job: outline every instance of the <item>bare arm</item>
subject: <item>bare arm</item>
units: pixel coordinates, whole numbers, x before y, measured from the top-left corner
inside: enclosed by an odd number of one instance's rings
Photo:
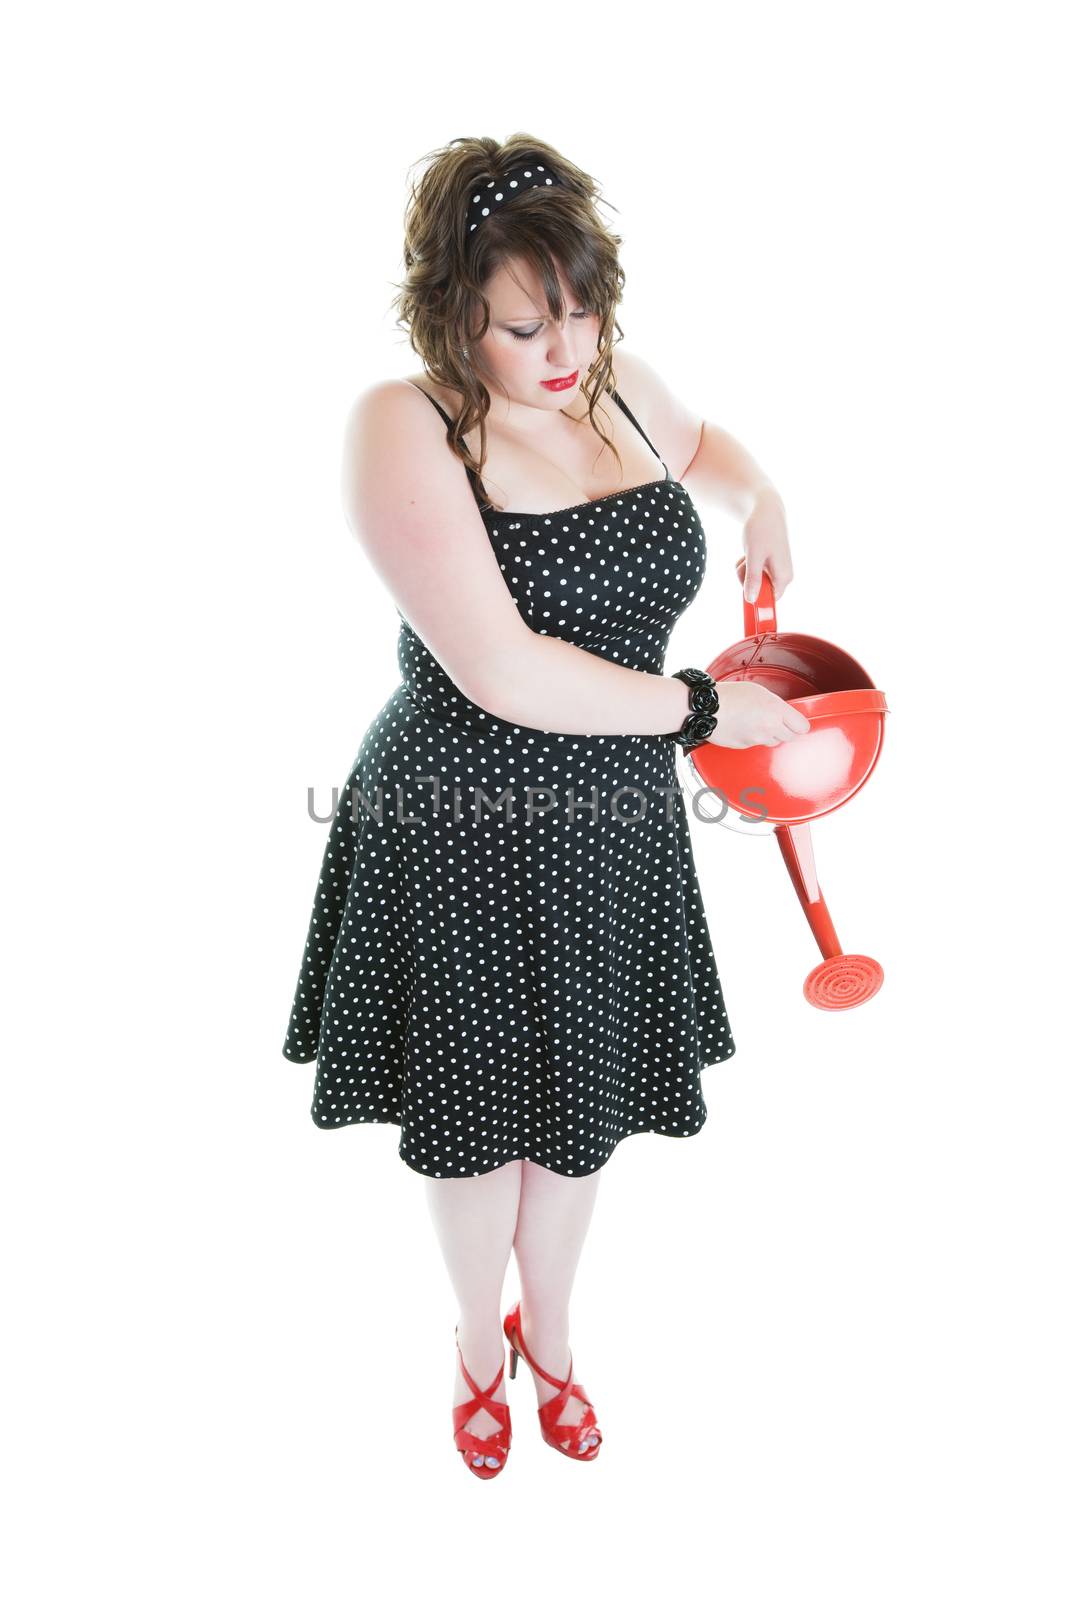
[[[713,504],[746,520],[761,498],[781,500],[768,475],[739,441],[720,426],[704,420],[673,389],[646,359],[627,349],[615,349],[612,358],[621,384],[632,397],[638,397],[650,423],[649,431],[653,440],[669,440],[676,446],[680,459],[688,462],[677,477],[695,497]]]
[[[663,734],[680,728],[689,710],[689,689],[678,679],[623,667],[558,638],[533,634],[528,630],[533,649],[524,666],[521,655],[498,661],[485,689],[490,701],[472,695],[478,704],[502,719],[554,732],[585,734]]]
[[[709,422],[703,422],[698,450],[683,475],[686,487],[697,495],[746,521],[761,498],[781,499],[769,477],[745,448],[724,429]]]
[[[442,420],[424,396],[402,381],[389,380],[367,389],[354,404],[346,425],[342,475],[342,499],[347,521],[401,613],[464,694],[494,718],[565,734],[663,734],[679,729],[689,709],[688,688],[678,679],[619,666],[565,641],[534,633],[522,618],[498,564],[462,465],[447,448]]]
[[[724,429],[705,420],[683,400],[648,362],[629,351],[615,350],[614,363],[630,394],[639,399],[644,414],[650,419],[651,437],[668,441],[679,462],[688,462],[677,474],[689,492],[737,516],[743,523],[742,538],[745,600],[755,602],[764,574],[770,577],[776,597],[782,596],[794,577],[783,499],[765,471],[741,443]],[[746,729],[734,726],[734,734],[757,731],[750,723]],[[713,742],[725,742],[721,732]]]

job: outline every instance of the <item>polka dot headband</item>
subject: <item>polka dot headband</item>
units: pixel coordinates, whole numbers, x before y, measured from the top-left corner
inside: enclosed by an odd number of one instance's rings
[[[486,216],[499,209],[523,190],[538,186],[549,186],[559,181],[557,177],[542,165],[532,164],[522,164],[509,170],[498,180],[482,183],[471,200],[467,218],[469,235]]]

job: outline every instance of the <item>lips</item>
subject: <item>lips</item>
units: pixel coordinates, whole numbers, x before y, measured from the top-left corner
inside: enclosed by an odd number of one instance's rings
[[[578,375],[577,368],[568,376],[560,379],[548,380],[541,380],[542,386],[553,391],[557,391],[571,387],[576,383]]]

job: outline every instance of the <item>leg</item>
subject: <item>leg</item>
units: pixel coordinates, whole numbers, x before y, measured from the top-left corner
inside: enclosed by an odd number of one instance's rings
[[[457,1338],[462,1357],[474,1382],[485,1390],[502,1364],[504,1349],[501,1322],[501,1292],[516,1227],[523,1162],[517,1159],[485,1174],[464,1178],[426,1179],[428,1204],[458,1304]],[[466,1425],[470,1432],[485,1438],[500,1426],[484,1408],[477,1410]],[[461,1372],[457,1352],[453,1405],[471,1399],[471,1392]],[[504,1377],[489,1397],[502,1401],[506,1399]]]
[[[514,1246],[521,1284],[521,1319],[523,1335],[532,1355],[544,1369],[565,1379],[571,1359],[569,1340],[569,1302],[577,1267],[599,1186],[600,1170],[578,1178],[554,1173],[529,1161],[522,1163],[522,1184]],[[562,1423],[578,1423],[584,1404],[572,1395],[560,1417]],[[542,1405],[560,1392],[531,1371],[537,1389],[538,1405]]]

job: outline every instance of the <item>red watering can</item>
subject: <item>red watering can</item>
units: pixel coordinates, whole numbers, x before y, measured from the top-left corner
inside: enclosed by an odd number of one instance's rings
[[[761,821],[775,834],[791,879],[823,958],[804,980],[804,997],[816,1007],[832,1010],[854,1007],[873,997],[884,982],[882,966],[870,956],[843,953],[816,875],[809,823],[832,812],[852,798],[869,778],[881,753],[887,709],[885,697],[858,662],[835,645],[814,636],[778,631],[772,582],[765,572],[755,604],[744,600],[745,637],[719,654],[705,669],[717,682],[755,681],[787,701],[810,721],[809,731],[779,745],[733,749],[705,743],[685,757],[686,785],[694,795],[704,785],[716,790],[732,813],[734,831],[757,831]],[[743,557],[737,567],[743,582]]]

